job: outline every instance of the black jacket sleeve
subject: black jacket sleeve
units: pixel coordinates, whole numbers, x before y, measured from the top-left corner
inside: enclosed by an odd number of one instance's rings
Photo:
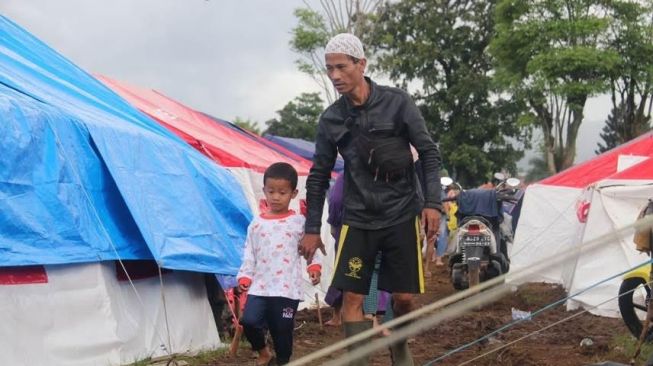
[[[305,233],[319,233],[321,228],[321,224],[326,192],[329,186],[331,172],[335,164],[337,156],[337,147],[334,141],[330,137],[325,130],[323,121],[321,117],[316,137],[315,150],[313,158],[313,164],[310,170],[306,183],[307,214],[305,228]]]
[[[424,208],[434,208],[442,211],[441,194],[441,187],[439,175],[441,164],[440,154],[437,146],[433,141],[426,127],[426,123],[414,102],[406,93],[402,111],[402,118],[407,128],[410,143],[414,146],[418,153],[422,165],[422,169],[425,183],[422,188],[424,192],[425,203]]]

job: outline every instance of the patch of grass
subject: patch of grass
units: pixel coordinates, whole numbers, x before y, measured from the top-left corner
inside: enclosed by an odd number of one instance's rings
[[[180,360],[187,362],[189,366],[195,366],[206,365],[212,363],[216,360],[220,358],[225,356],[229,351],[229,347],[223,347],[213,350],[200,352],[196,355],[192,356],[187,356],[179,357]]]
[[[519,296],[522,300],[527,306],[533,306],[538,305],[545,304],[547,299],[542,293],[535,291],[519,291],[518,294]]]
[[[628,362],[634,354],[637,344],[637,340],[629,333],[621,333],[613,337],[610,343],[609,352],[601,357],[601,358],[617,361]],[[636,361],[638,363],[644,363],[653,353],[653,344],[649,343],[643,343],[640,354]]]

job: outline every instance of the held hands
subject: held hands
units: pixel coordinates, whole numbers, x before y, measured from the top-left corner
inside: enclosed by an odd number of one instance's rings
[[[316,285],[320,283],[321,277],[321,272],[317,271],[313,271],[309,272],[309,277],[311,281],[312,285]]]
[[[317,249],[320,249],[321,253],[326,256],[326,252],[324,244],[322,242],[319,234],[312,234],[306,233],[301,240],[299,246],[298,250],[300,255],[304,257],[308,263],[312,262],[314,255]]]
[[[242,292],[247,292],[250,286],[249,284],[245,284],[241,283],[240,285],[239,283],[238,289]]]
[[[440,212],[436,209],[432,208],[425,208],[422,210],[421,221],[422,226],[426,231],[426,236],[429,243],[436,238],[439,229],[441,216]]]

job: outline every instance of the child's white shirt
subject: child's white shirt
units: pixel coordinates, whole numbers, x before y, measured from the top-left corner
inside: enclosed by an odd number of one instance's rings
[[[249,225],[242,263],[237,277],[240,281],[244,279],[250,279],[251,283],[248,293],[252,295],[272,297],[276,296],[299,300],[303,300],[304,274],[307,269],[321,271],[321,253],[317,251],[311,264],[305,268],[302,264],[305,262],[298,252],[299,243],[304,234],[305,217],[290,211],[288,215],[280,216],[267,215],[263,214],[255,218]]]

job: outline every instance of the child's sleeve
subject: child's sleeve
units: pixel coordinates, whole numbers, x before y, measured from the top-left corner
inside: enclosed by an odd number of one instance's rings
[[[237,276],[238,284],[250,285],[255,272],[256,259],[254,253],[254,243],[252,239],[252,228],[250,224],[248,231],[243,254],[243,260]]]

